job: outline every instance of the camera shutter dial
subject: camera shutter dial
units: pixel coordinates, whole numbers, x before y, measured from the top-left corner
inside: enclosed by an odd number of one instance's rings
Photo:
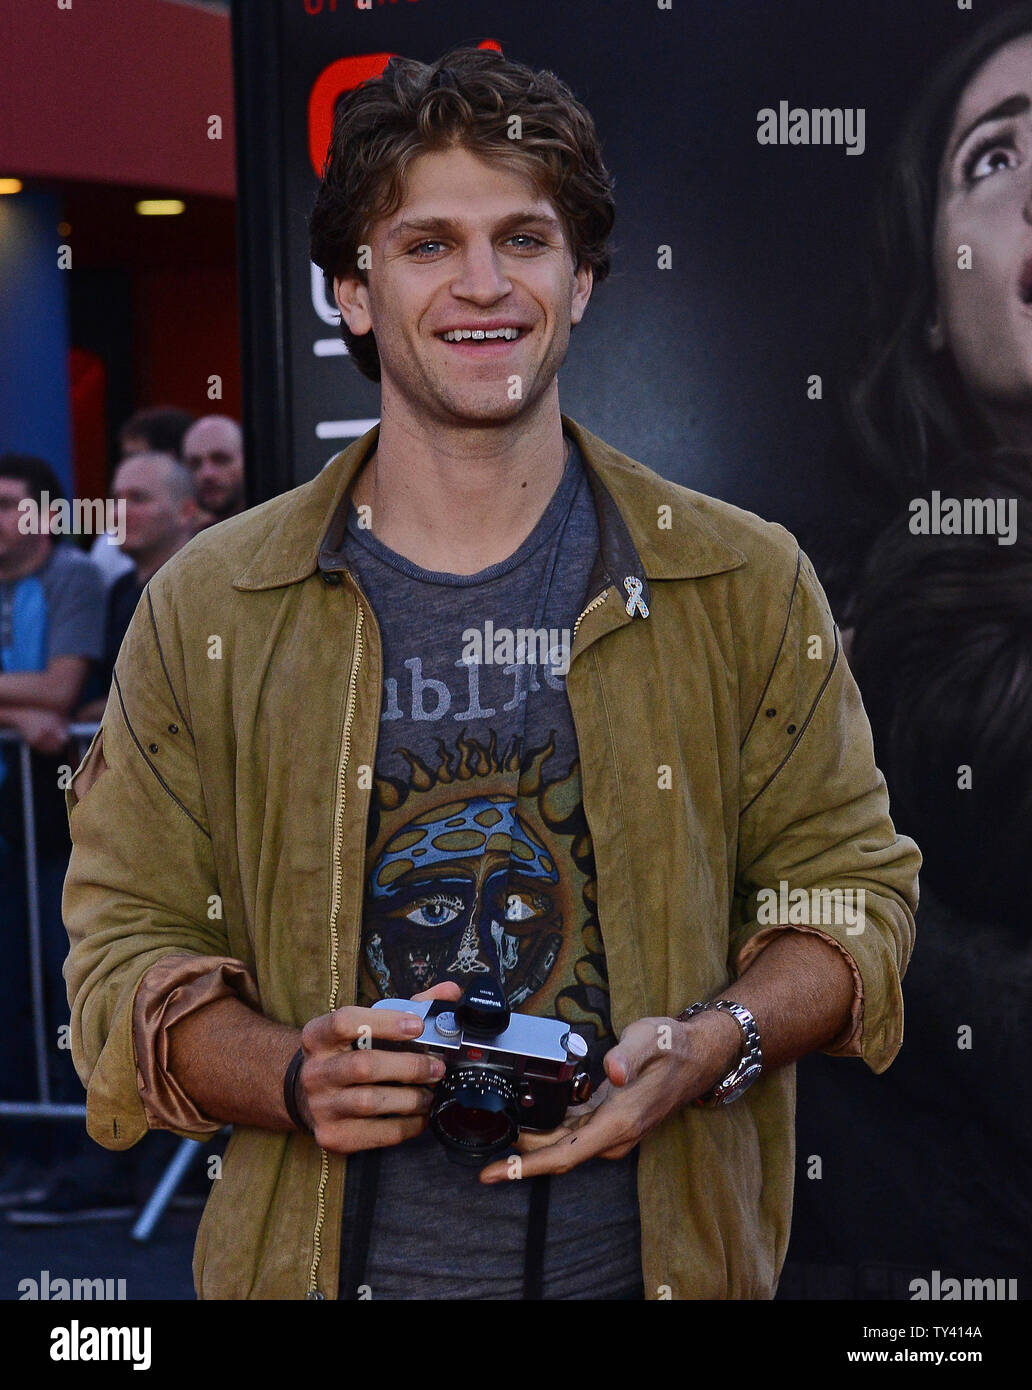
[[[461,1027],[453,1011],[439,1013],[434,1020],[435,1029],[440,1036],[449,1039],[455,1039],[460,1035]]]

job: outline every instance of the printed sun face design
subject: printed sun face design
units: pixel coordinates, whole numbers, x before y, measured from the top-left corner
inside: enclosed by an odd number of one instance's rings
[[[370,812],[366,868],[367,875],[358,998],[368,1004],[379,998],[405,998],[450,978],[466,988],[490,974],[504,990],[511,1008],[557,1017],[578,1028],[598,1057],[613,1037],[604,1021],[608,1013],[608,982],[597,912],[594,860],[582,802],[578,762],[556,776],[543,772],[555,750],[554,738],[522,755],[518,738],[500,751],[493,732],[485,742],[461,734],[450,748],[441,740],[434,766],[406,750],[398,750],[410,769],[405,778],[377,777]]]
[[[543,844],[517,813],[515,798],[495,795],[453,801],[413,818],[387,842],[370,876],[367,904],[367,960],[381,990],[398,997],[450,978],[467,988],[481,974],[499,980],[513,1008],[540,989],[555,964],[563,929],[558,870]]]

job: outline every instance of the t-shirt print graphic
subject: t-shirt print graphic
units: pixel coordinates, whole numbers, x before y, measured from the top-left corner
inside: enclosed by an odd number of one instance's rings
[[[439,741],[439,760],[433,768],[406,748],[397,749],[412,770],[409,779],[376,778],[369,828],[360,1003],[385,997],[406,998],[446,979],[468,988],[486,974],[500,983],[511,1008],[560,1018],[581,1032],[593,1055],[613,1043],[608,1021],[608,984],[596,908],[594,860],[582,805],[579,762],[575,759],[563,776],[554,770],[555,736],[521,760],[518,737],[500,751],[493,733],[485,742],[461,733],[452,748]]]

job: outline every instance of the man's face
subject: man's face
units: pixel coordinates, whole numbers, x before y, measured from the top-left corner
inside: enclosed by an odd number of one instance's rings
[[[970,81],[958,104],[941,168],[934,240],[937,321],[928,335],[932,349],[948,348],[968,388],[988,407],[1027,410],[1032,399],[1032,39],[1026,36],[1001,48]],[[971,267],[957,265],[961,246],[971,247]],[[987,119],[1003,103],[1003,113]]]
[[[22,515],[19,509],[19,503],[32,495],[23,480],[12,478],[0,478],[0,561],[15,565],[28,558],[39,546],[38,527],[27,533],[19,532],[19,521]],[[36,508],[32,514],[36,517]]]
[[[558,212],[523,175],[457,147],[419,156],[410,166],[403,203],[392,216],[378,220],[370,231],[371,264],[366,287],[356,276],[334,282],[338,304],[353,332],[374,331],[381,364],[384,405],[404,403],[411,415],[448,425],[504,423],[528,408],[552,385],[567,351],[571,325],[580,321],[591,292],[591,271],[576,271]],[[446,341],[445,331],[460,329],[489,330],[501,326],[518,331],[513,339]]]
[[[244,502],[244,467],[242,443],[238,427],[229,420],[203,419],[191,426],[183,439],[183,459],[193,474],[197,500],[201,507],[220,518],[228,515],[242,507]]]
[[[160,460],[140,455],[123,462],[116,471],[113,481],[112,498],[125,503],[125,536],[121,547],[132,557],[160,550],[174,543],[183,528],[182,503],[177,504],[164,482],[165,469]]]

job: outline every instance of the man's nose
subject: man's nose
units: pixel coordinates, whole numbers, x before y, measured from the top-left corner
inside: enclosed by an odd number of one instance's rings
[[[512,287],[504,270],[498,250],[489,242],[477,242],[466,247],[462,252],[457,276],[452,283],[452,293],[457,297],[472,300],[478,303],[491,303],[509,293]]]

